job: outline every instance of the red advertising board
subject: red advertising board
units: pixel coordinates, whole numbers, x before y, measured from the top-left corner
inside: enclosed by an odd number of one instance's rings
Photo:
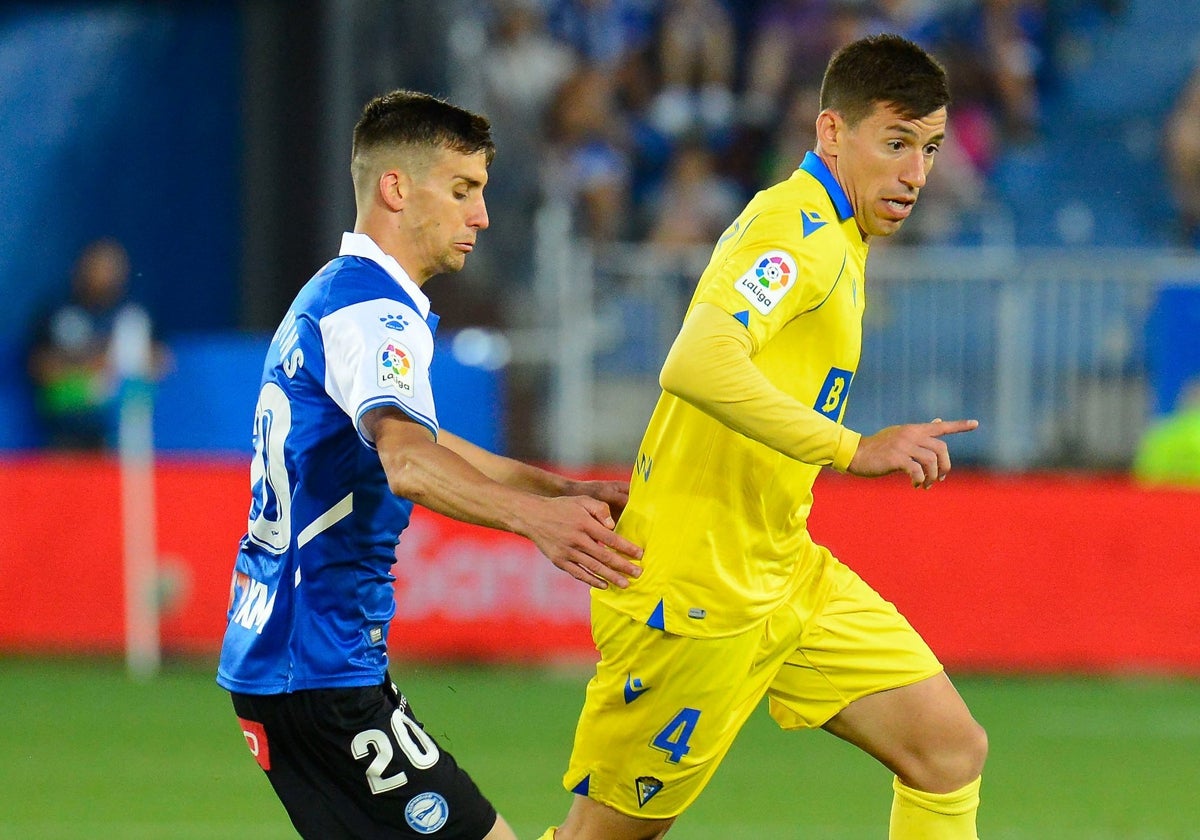
[[[1200,492],[1143,489],[1120,477],[998,476],[960,471],[931,491],[914,491],[898,478],[869,481],[825,474],[818,482],[811,526],[814,536],[899,606],[949,666],[971,670],[1162,670],[1200,673]],[[0,651],[115,652],[125,643],[119,470],[112,459],[32,456],[0,460]],[[393,656],[421,658],[478,658],[538,662],[593,656],[587,626],[588,593],[581,584],[554,568],[531,544],[513,535],[475,528],[418,510],[397,551],[397,617],[390,632]],[[167,651],[213,654],[220,645],[235,546],[245,527],[249,476],[245,464],[172,458],[156,466],[157,531],[164,574],[162,640]]]

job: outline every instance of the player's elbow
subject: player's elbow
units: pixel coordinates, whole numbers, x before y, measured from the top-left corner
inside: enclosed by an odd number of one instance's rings
[[[677,352],[677,348],[673,347],[669,353],[660,371],[659,378],[659,384],[663,391],[688,402],[694,402],[699,395],[695,383],[700,380],[685,353]]]
[[[425,494],[425,482],[422,477],[426,474],[418,462],[403,450],[380,452],[380,459],[383,466],[388,488],[393,495],[419,503]]]
[[[396,496],[415,501],[415,497],[419,494],[419,488],[413,478],[411,469],[405,464],[389,464],[384,466],[389,491]]]

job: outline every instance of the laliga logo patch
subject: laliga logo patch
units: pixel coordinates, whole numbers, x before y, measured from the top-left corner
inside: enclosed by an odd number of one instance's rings
[[[782,251],[769,251],[756,259],[753,267],[736,280],[735,287],[761,314],[767,315],[785,294],[796,285],[796,263],[791,255]]]
[[[414,366],[412,353],[407,347],[389,340],[381,348],[377,355],[378,369],[378,383],[380,387],[393,387],[403,396],[414,396]]]
[[[412,798],[405,808],[405,818],[410,827],[419,834],[431,834],[442,828],[448,820],[448,804],[444,797],[435,792],[424,792]]]

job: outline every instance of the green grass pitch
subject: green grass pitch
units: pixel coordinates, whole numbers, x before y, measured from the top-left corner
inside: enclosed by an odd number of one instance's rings
[[[242,742],[226,696],[213,682],[210,662],[171,662],[159,678],[147,684],[131,683],[113,660],[0,659],[0,837],[27,840],[199,840],[295,838],[291,826]],[[1156,678],[960,677],[956,683],[991,736],[991,754],[984,782],[979,834],[986,840],[1171,840],[1200,837],[1200,681]],[[534,837],[564,814],[570,798],[559,782],[586,676],[585,672],[398,664],[394,674],[435,736],[465,764],[524,839]],[[874,762],[825,733],[782,733],[760,708],[710,786],[670,833],[673,840],[880,840],[885,837],[891,777]]]

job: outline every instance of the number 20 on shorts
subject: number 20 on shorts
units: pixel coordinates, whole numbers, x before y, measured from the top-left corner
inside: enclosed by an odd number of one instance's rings
[[[678,763],[690,750],[689,741],[693,734],[701,712],[697,709],[686,707],[678,712],[664,728],[657,733],[651,742],[651,746],[667,754],[666,760],[672,763]]]

